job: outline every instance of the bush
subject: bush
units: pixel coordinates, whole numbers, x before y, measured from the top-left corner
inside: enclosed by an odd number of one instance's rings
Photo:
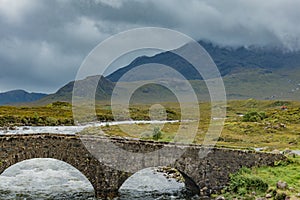
[[[46,117],[46,122],[47,124],[45,125],[54,126],[58,125],[58,120],[56,118],[50,117]]]
[[[242,121],[245,122],[258,122],[268,117],[266,116],[265,112],[249,111],[251,112],[247,112],[243,117]]]
[[[251,172],[251,170],[246,168],[242,168],[239,172],[230,176],[230,183],[228,189],[231,193],[232,192],[236,193],[240,195],[244,195],[248,193],[250,193],[254,191],[259,192],[266,192],[268,188],[268,184],[264,182],[261,178],[255,176],[249,175]]]
[[[52,107],[59,108],[67,107],[68,108],[73,106],[69,103],[67,102],[55,101],[57,102],[54,102],[48,105],[48,107]]]
[[[21,119],[21,123],[23,123],[23,125],[27,126],[28,124],[28,119],[26,117],[22,117]]]
[[[274,199],[275,200],[285,200],[287,196],[285,193],[277,193]]]
[[[154,127],[152,136],[153,140],[157,140],[156,141],[160,139],[162,137],[162,133],[159,128],[160,127]]]
[[[291,102],[287,101],[276,101],[269,106],[286,106],[291,104]]]

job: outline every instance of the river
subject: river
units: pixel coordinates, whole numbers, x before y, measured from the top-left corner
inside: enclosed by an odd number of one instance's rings
[[[10,200],[17,199],[31,200],[60,199],[89,200],[95,200],[94,195],[94,190],[91,184],[84,175],[83,175],[76,169],[68,164],[58,160],[47,158],[36,158],[18,163],[5,170],[0,176],[0,199]],[[157,173],[156,168],[147,168],[136,173],[127,179],[123,184],[119,191],[121,196],[115,199],[123,200],[138,199],[142,200],[161,199],[192,199],[189,197],[185,196],[185,184],[174,179],[169,179],[165,177],[164,173],[158,172]],[[197,197],[193,197],[193,199],[197,199]]]
[[[98,122],[81,125],[73,126],[32,126],[8,127],[0,129],[0,135],[7,134],[28,134],[43,133],[64,134],[69,134],[73,135],[76,133],[81,131],[86,128],[91,127],[95,127],[118,125],[129,124],[127,125],[134,124],[158,124],[173,123],[178,122],[178,120],[174,120],[170,121],[169,120],[159,121],[151,121],[142,120],[138,121],[128,121],[108,122]]]

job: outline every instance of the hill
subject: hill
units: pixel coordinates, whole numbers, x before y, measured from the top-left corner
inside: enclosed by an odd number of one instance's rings
[[[4,105],[11,104],[29,102],[35,101],[40,99],[45,96],[46,96],[46,94],[40,93],[30,93],[23,90],[11,90],[13,91],[3,92],[5,93],[0,93],[0,105]]]
[[[298,100],[300,97],[300,63],[300,52],[283,52],[282,50],[269,48],[259,48],[253,47],[247,48],[243,47],[235,49],[215,46],[210,43],[201,42],[202,46],[210,53],[218,67],[222,75],[228,99],[247,99],[251,98],[260,99],[281,99]],[[149,74],[159,73],[159,78],[170,77],[167,71],[160,70],[159,64],[164,64],[172,67],[177,70],[187,78],[196,92],[199,100],[209,100],[209,94],[205,83],[192,66],[184,60],[171,52],[164,52],[151,57],[142,56],[137,58],[127,66],[116,71],[105,78],[101,77],[96,94],[96,100],[108,100],[112,92],[115,84],[112,82],[118,80],[122,75],[140,65],[153,63],[154,72],[151,72],[151,68],[145,72],[136,74],[136,76],[129,76],[120,84],[125,87],[122,89],[125,94],[129,92],[127,88],[133,87],[130,85],[143,85]],[[135,91],[132,97],[132,102],[137,102],[147,103],[165,101],[176,101],[176,97],[166,88],[161,86],[148,84]],[[50,103],[56,101],[71,101],[74,82],[70,82],[59,90],[54,94],[49,95],[38,101],[38,103]],[[82,88],[82,97],[95,83],[92,76],[81,81]],[[182,83],[175,78],[172,82],[177,85],[181,91]],[[94,78],[99,79],[99,75]]]
[[[283,99],[298,100],[300,96],[300,52],[286,52],[280,49],[269,47],[245,47],[233,48],[217,46],[211,43],[200,41],[199,43],[203,46],[213,59],[217,66],[223,79],[228,99],[246,99],[250,98],[263,99]],[[134,72],[136,67],[145,64],[152,65],[146,69],[146,74],[153,74],[158,73],[162,78],[169,75],[167,71],[161,70],[157,71],[157,65],[162,64],[172,67],[183,75],[191,82],[200,100],[205,100],[209,99],[209,95],[205,83],[202,78],[192,66],[182,58],[171,52],[164,52],[150,57],[144,56],[137,58],[128,65],[107,76],[108,79],[114,82],[118,81],[127,71]],[[138,82],[147,79],[147,76],[141,71],[124,79],[124,76],[121,81],[130,82]],[[186,46],[182,46],[178,51],[184,51]],[[164,93],[165,95],[166,90],[162,91],[157,91],[154,93]],[[151,68],[156,68],[156,70],[151,70]],[[164,89],[156,87],[158,89]]]
[[[232,48],[216,46],[211,43],[201,41],[200,43],[212,57],[216,64],[222,76],[224,83],[228,99],[247,99],[251,98],[260,99],[283,99],[296,100],[300,99],[300,52],[284,52],[283,50],[269,47],[268,48],[248,47]],[[115,84],[124,73],[135,71],[136,67],[145,64],[152,65],[145,71],[141,71],[122,80],[122,93],[125,94],[129,92],[129,88],[136,84],[141,86],[149,76],[158,75],[157,77],[162,79],[170,76],[169,72],[160,67],[161,64],[169,66],[177,70],[189,80],[197,95],[199,100],[209,100],[209,94],[205,83],[202,78],[192,66],[186,61],[172,52],[164,52],[150,57],[146,56],[138,57],[128,65],[114,72],[106,77],[92,76],[78,82],[81,87],[79,96],[86,97],[87,91],[91,90],[95,84],[98,84],[96,95],[96,100],[108,100],[112,94]],[[132,102],[141,102],[146,103],[166,101],[177,101],[173,93],[165,87],[152,84],[149,84],[137,89],[131,98]],[[73,81],[60,88],[56,93],[38,98],[29,98],[24,100],[13,93],[9,99],[4,102],[26,102],[38,100],[31,104],[46,104],[57,101],[64,101],[71,102],[74,83]],[[181,82],[174,74],[172,82],[180,92],[184,90]],[[182,46],[178,51],[184,51],[187,46]],[[100,79],[99,83],[94,82]]]
[[[114,87],[114,83],[101,76],[91,76],[77,82],[77,87],[79,87],[78,98],[86,97],[88,93],[86,92],[89,91],[96,85],[98,86],[96,90],[96,99],[99,100],[104,100],[109,99],[109,98],[112,93]],[[72,97],[73,89],[75,81],[72,81],[67,84],[58,90],[56,93],[48,95],[41,99],[33,103],[38,104],[46,104],[51,103],[57,101],[63,101],[70,102],[72,101]]]
[[[279,69],[289,70],[300,66],[300,51],[296,52],[286,52],[281,49],[266,47],[251,47],[247,48],[245,47],[233,48],[216,46],[211,43],[200,41],[199,44],[201,44],[210,55],[216,64],[220,72],[222,77],[242,72],[248,69],[264,70],[267,74],[273,72]],[[185,60],[179,56],[169,51],[160,53],[150,57],[146,56],[138,57],[129,64],[107,76],[107,78],[113,82],[117,82],[122,75],[136,67],[144,64],[155,63],[169,66],[175,69],[183,75],[189,80],[201,80],[202,78],[192,66]],[[141,80],[142,74],[137,74],[136,77],[131,77],[129,81],[137,81]],[[186,50],[186,45],[177,50],[182,51]]]

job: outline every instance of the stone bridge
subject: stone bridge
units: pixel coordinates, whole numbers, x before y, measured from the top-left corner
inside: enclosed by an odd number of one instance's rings
[[[118,195],[118,190],[127,178],[139,170],[147,167],[162,166],[168,165],[177,169],[182,173],[186,180],[186,186],[194,184],[193,192],[199,193],[202,188],[206,194],[215,193],[221,190],[228,182],[229,178],[229,174],[235,172],[243,166],[249,167],[267,165],[273,165],[274,161],[285,159],[284,155],[241,150],[234,150],[222,148],[211,148],[205,157],[201,156],[201,152],[205,152],[209,149],[196,145],[190,145],[154,142],[119,138],[111,138],[91,136],[81,137],[74,135],[48,134],[28,134],[26,135],[4,135],[0,136],[0,173],[12,165],[27,159],[38,158],[54,158],[65,162],[76,168],[87,177],[93,186],[97,197],[109,199]],[[129,152],[128,156],[118,152],[114,152],[109,146],[113,144],[124,152]],[[125,162],[126,170],[117,165]],[[107,158],[110,162],[105,162]],[[148,156],[143,157],[143,154]],[[136,154],[138,156],[131,156]],[[89,144],[90,146],[84,145]]]

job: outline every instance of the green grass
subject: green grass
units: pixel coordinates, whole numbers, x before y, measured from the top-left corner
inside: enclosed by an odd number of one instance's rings
[[[73,125],[74,123],[72,111],[72,105],[66,102],[55,102],[50,104],[42,106],[0,106],[0,126],[43,126],[47,125],[51,126],[60,125]],[[149,111],[152,105],[150,104],[136,104],[130,106],[130,117],[134,120],[150,120]],[[110,105],[106,102],[101,102],[96,105],[96,113],[98,121],[114,121]],[[179,107],[177,103],[164,103],[167,115],[166,116],[167,120],[176,120],[180,118],[180,111]],[[125,112],[125,107],[120,107],[118,111]],[[130,118],[122,118],[118,120],[127,120]],[[82,113],[87,112],[83,108]]]
[[[274,199],[279,198],[279,194],[284,193],[293,199],[300,199],[296,196],[300,191],[300,156],[295,158],[290,158],[286,161],[278,163],[276,163],[274,167],[257,167],[250,169],[246,168],[242,168],[239,172],[231,175],[231,180],[229,185],[227,189],[223,193],[224,196],[229,199],[237,198],[240,199],[255,199],[258,197],[264,197],[268,193],[272,195]],[[278,181],[285,181],[288,185],[287,189],[277,189],[276,185]],[[277,197],[275,197],[277,193]]]
[[[71,108],[70,104],[53,103],[46,106],[36,107],[31,107],[23,106],[25,107],[2,106],[0,108],[0,126],[13,126],[17,125],[22,126],[22,125],[31,126],[36,126],[49,125],[53,126],[58,125],[72,125],[73,123]]]
[[[248,100],[229,101],[227,107],[227,115],[222,133],[218,139],[217,137],[217,146],[223,147],[244,148],[248,148],[265,147],[266,151],[271,151],[275,149],[283,150],[286,149],[300,149],[300,102],[280,101],[260,101],[252,99]],[[126,131],[122,131],[119,126],[113,126],[102,128],[105,134],[145,139],[152,139],[151,134],[155,125],[149,126],[150,125],[140,124],[135,127],[128,125],[122,125],[122,129],[126,129]],[[195,122],[185,122],[182,127],[186,133],[190,132],[192,127],[198,125],[197,133],[194,139],[194,143],[198,144],[202,144],[207,135],[207,131],[210,123],[210,103],[199,103],[201,118],[199,124],[195,124]],[[178,132],[180,123],[167,123],[161,129],[162,134],[159,141],[175,141],[176,133]],[[132,108],[133,114],[137,119],[147,119],[149,105],[136,105]],[[178,119],[180,115],[179,105],[173,104],[166,104],[169,110],[172,110],[171,114],[167,119]],[[245,116],[250,113],[259,116],[249,120],[245,120]],[[282,110],[280,106],[287,105],[288,110]],[[97,130],[93,130],[93,134],[97,134]],[[176,141],[180,142],[180,138],[178,136]],[[83,134],[87,134],[86,130]]]
[[[233,100],[228,102],[227,107],[227,114],[222,133],[219,138],[216,138],[217,146],[223,147],[246,148],[264,147],[269,151],[276,149],[282,150],[287,149],[300,149],[300,102],[292,101],[273,101],[248,99],[250,100]],[[0,106],[0,126],[29,125],[33,126],[52,125],[73,125],[72,107],[70,104],[62,102],[57,102],[43,106],[22,107],[4,106]],[[200,102],[199,105],[189,105],[189,109],[193,110],[195,106],[199,106],[200,112],[200,119],[199,123],[193,122],[188,122],[182,123],[181,129],[185,134],[190,133],[193,127],[198,126],[197,133],[193,142],[197,144],[202,144],[206,136],[210,122],[211,112],[210,114],[211,105],[206,102]],[[153,140],[152,134],[155,127],[161,125],[151,125],[141,124],[135,126],[127,125],[102,127],[102,134],[130,137]],[[158,141],[168,141],[182,142],[186,139],[184,134],[180,136],[176,136],[181,123],[168,123],[160,128],[161,133],[161,137],[157,138]],[[135,120],[150,120],[149,111],[157,108],[150,104],[140,104],[130,104],[130,117]],[[114,119],[109,102],[97,102],[96,108],[97,118],[100,121],[113,121]],[[166,111],[166,116],[168,120],[178,120],[181,116],[180,105],[177,103],[166,102],[162,104]],[[99,128],[90,128],[82,132],[82,134],[96,134],[100,133]],[[125,112],[125,108],[120,106],[117,111]],[[287,110],[282,110],[280,106],[287,106]],[[119,120],[127,120],[127,118],[122,118]],[[121,128],[127,130],[122,132]]]

